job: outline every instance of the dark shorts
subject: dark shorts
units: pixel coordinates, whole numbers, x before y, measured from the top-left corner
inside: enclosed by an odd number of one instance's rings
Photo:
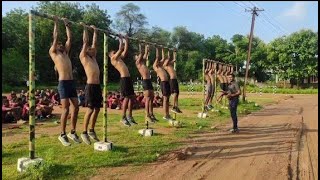
[[[142,83],[144,91],[145,90],[153,90],[153,88],[152,84],[151,79],[143,79]]]
[[[120,82],[120,90],[121,94],[125,97],[132,96],[134,95],[134,90],[132,81],[130,77],[121,77]]]
[[[85,87],[85,106],[91,108],[101,108],[102,106],[103,97],[102,96],[102,92],[101,88],[99,84],[87,84]]]
[[[77,98],[77,95],[75,81],[73,80],[60,80],[58,86],[58,91],[60,98],[60,99],[73,98]]]
[[[171,95],[170,86],[169,82],[167,81],[161,81],[160,85],[161,87],[162,95],[165,96],[170,96]]]
[[[172,94],[175,93],[179,94],[179,87],[177,79],[170,79],[170,85],[171,89],[170,89]]]
[[[220,86],[223,91],[228,91],[228,87],[227,83],[220,83]]]

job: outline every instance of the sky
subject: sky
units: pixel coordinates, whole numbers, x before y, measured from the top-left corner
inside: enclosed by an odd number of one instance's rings
[[[81,6],[94,3],[104,10],[106,9],[111,17],[111,21],[115,19],[115,15],[121,8],[124,5],[131,2],[140,7],[140,10],[147,18],[148,23],[147,28],[157,26],[171,32],[173,31],[174,27],[180,26],[184,26],[190,31],[202,34],[207,38],[215,35],[219,35],[230,42],[230,38],[235,34],[240,34],[244,35],[249,34],[251,25],[252,17],[251,12],[246,12],[245,9],[253,8],[255,6],[265,11],[258,11],[254,25],[254,36],[258,37],[267,43],[276,38],[284,35],[288,35],[302,29],[309,29],[318,32],[318,1],[103,1],[78,1]],[[14,8],[21,8],[28,11],[33,6],[37,6],[37,1],[2,1],[2,16]]]

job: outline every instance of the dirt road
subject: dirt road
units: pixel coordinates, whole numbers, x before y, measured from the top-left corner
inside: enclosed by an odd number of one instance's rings
[[[193,135],[185,142],[186,146],[184,148],[160,158],[157,162],[140,167],[131,166],[114,168],[105,168],[100,170],[99,174],[90,179],[159,179],[163,180],[168,179],[208,179],[212,180],[247,179],[257,179],[261,180],[266,179],[296,179],[311,180],[318,179],[318,100],[317,95],[294,95],[294,97],[266,107],[260,111],[239,119],[240,134],[230,134],[227,129],[232,126],[229,124],[218,127],[219,131],[214,133],[206,133]]]

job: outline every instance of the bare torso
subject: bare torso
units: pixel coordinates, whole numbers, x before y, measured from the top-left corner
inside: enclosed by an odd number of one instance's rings
[[[126,65],[120,57],[118,59],[112,58],[111,59],[111,63],[119,72],[121,77],[130,77],[130,74]]]
[[[87,55],[82,58],[80,58],[82,64],[84,68],[87,78],[87,84],[100,84],[100,72],[98,64],[95,57],[91,57]]]
[[[207,83],[207,84],[211,84],[211,79],[209,74],[205,74],[205,79]]]
[[[162,67],[158,66],[159,67],[155,68],[154,69],[157,74],[158,77],[159,75],[160,80],[163,81],[168,81],[168,76],[166,72]]]
[[[170,77],[170,79],[177,79],[176,72],[174,69],[174,68],[171,64],[167,64],[169,65],[165,67],[165,69],[168,73]]]
[[[51,53],[50,55],[54,63],[59,75],[59,80],[73,80],[72,67],[71,61],[67,54],[65,53],[66,52],[62,53],[58,51],[55,53]]]
[[[148,68],[145,63],[140,61],[140,63],[136,61],[136,63],[135,63],[137,68],[143,79],[150,79],[150,72]]]

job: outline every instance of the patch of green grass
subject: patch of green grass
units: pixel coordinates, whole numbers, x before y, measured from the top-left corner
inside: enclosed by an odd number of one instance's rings
[[[114,145],[114,150],[107,152],[98,152],[93,150],[93,145],[89,146],[83,143],[79,144],[72,143],[71,147],[64,147],[58,140],[58,134],[54,135],[46,135],[36,136],[36,156],[44,159],[45,163],[40,167],[31,167],[29,171],[21,174],[17,172],[16,167],[18,158],[24,157],[28,157],[28,136],[17,142],[16,141],[2,147],[2,178],[7,179],[85,179],[97,173],[98,168],[121,166],[129,164],[133,164],[138,165],[155,161],[161,155],[178,148],[182,146],[181,141],[188,137],[189,134],[201,132],[212,131],[211,126],[214,124],[224,123],[230,120],[230,113],[228,109],[223,109],[217,106],[220,112],[210,112],[208,118],[202,119],[197,118],[198,112],[201,112],[202,103],[202,99],[189,98],[191,99],[180,99],[179,103],[181,106],[182,114],[177,114],[177,120],[182,121],[182,128],[176,128],[172,127],[162,119],[162,109],[155,109],[155,115],[161,121],[151,125],[156,134],[151,137],[143,137],[137,133],[139,129],[145,128],[143,117],[144,117],[144,110],[134,110],[133,114],[136,120],[140,124],[128,128],[120,124],[120,111],[108,113],[108,140],[112,141]],[[242,110],[246,109],[251,112],[260,109],[260,106],[256,107],[253,102],[249,103],[240,103],[238,113],[240,116]],[[96,126],[97,135],[102,139],[103,134],[102,121],[104,116],[100,112]],[[84,113],[80,113],[77,126],[78,136],[82,130],[82,124]],[[52,123],[51,125],[42,125],[41,128],[50,128],[57,125]],[[159,129],[166,129],[171,131],[165,133]],[[67,130],[70,130],[68,125]]]

